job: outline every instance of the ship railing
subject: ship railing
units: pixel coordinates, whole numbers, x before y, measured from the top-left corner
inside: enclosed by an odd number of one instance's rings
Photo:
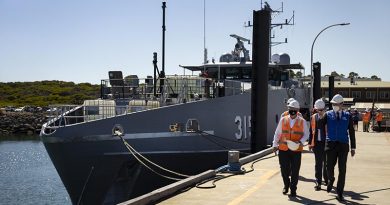
[[[195,76],[182,76],[176,75],[174,76],[166,76],[164,84],[164,95],[158,94],[157,97],[153,97],[153,92],[139,92],[138,95],[134,95],[130,98],[108,99],[86,100],[83,105],[51,105],[47,115],[48,120],[46,128],[53,129],[64,126],[75,124],[88,122],[94,120],[98,120],[141,111],[163,107],[169,105],[201,100],[206,100],[210,98],[218,97],[218,89],[220,85],[224,90],[224,96],[241,94],[246,92],[250,92],[251,83],[226,79],[217,83],[211,79]],[[145,91],[142,87],[137,88],[137,91]]]
[[[173,96],[178,98],[178,102],[188,102],[196,100],[203,100],[208,98],[212,98],[224,96],[236,95],[241,94],[246,92],[250,92],[251,88],[251,82],[248,82],[237,80],[226,79],[217,81],[217,80],[211,78],[207,78],[196,76],[168,76],[166,82],[167,82],[164,88],[165,93],[169,96]]]
[[[162,94],[161,98],[162,102],[168,102],[165,104],[180,103],[184,103],[193,101],[202,100],[214,97],[214,91],[212,85],[212,79],[191,75],[171,75],[164,78],[163,96]]]
[[[46,117],[48,118],[46,129],[57,129],[55,128],[76,124],[83,123],[91,121],[109,118],[127,114],[129,113],[152,109],[156,108],[160,105],[158,101],[149,101],[131,100],[128,105],[124,106],[112,105],[102,102],[106,100],[96,100],[95,102],[91,100],[87,105],[56,105],[51,107],[56,108],[51,111],[47,113]]]
[[[162,105],[167,100],[169,105],[171,100],[176,101],[179,103],[188,102],[195,100],[219,97],[222,88],[224,92],[223,96],[241,94],[250,90],[251,85],[250,82],[246,82],[230,79],[226,79],[218,81],[214,79],[202,77],[194,75],[168,75],[164,78],[159,78],[155,80],[152,78],[130,78],[126,77],[125,79],[109,79],[101,80],[101,99],[126,99],[130,98],[135,99],[160,99]],[[155,82],[157,86],[153,86]]]
[[[140,99],[130,99],[126,101],[126,105],[116,105],[116,101],[110,100],[96,99],[98,100],[86,100],[83,105],[49,105],[50,108],[46,116],[48,120],[46,124],[46,129],[57,129],[55,128],[76,124],[83,123],[91,121],[109,118],[127,114],[151,109],[155,109],[161,107],[160,101],[156,100]]]

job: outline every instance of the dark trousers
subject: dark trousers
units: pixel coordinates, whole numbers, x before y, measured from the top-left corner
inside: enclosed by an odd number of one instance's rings
[[[296,152],[289,150],[285,151],[279,150],[279,162],[281,170],[281,174],[283,179],[285,189],[290,187],[291,191],[292,192],[296,192],[298,182],[299,172],[301,164],[301,157],[302,153],[300,152]],[[290,173],[291,175],[291,182],[290,179]]]
[[[369,127],[370,123],[368,122],[363,122],[363,132],[369,132]]]
[[[381,127],[382,121],[377,121],[378,127],[378,132],[381,132]]]
[[[325,145],[325,141],[316,141],[313,150],[315,157],[315,173],[316,183],[317,181],[318,185],[321,185],[322,181],[322,176],[327,184],[327,182],[328,182],[326,162]]]
[[[346,166],[349,149],[349,144],[337,142],[328,141],[325,148],[327,161],[327,170],[329,182],[327,182],[331,184],[335,181],[334,172],[334,168],[337,162],[338,162],[338,166],[339,172],[337,184],[337,194],[338,194],[342,195],[344,190],[346,174]]]

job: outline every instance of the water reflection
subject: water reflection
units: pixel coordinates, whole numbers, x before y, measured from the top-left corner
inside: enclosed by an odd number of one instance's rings
[[[6,204],[71,204],[70,199],[41,141],[38,136],[0,136],[0,189],[2,192],[0,195],[0,202]]]

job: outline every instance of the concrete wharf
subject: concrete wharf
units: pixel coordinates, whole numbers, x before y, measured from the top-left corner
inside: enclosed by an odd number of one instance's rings
[[[186,180],[184,183],[180,181],[121,204],[150,204],[171,205],[179,205],[183,204],[190,205],[206,205],[270,204],[340,204],[336,199],[336,194],[334,190],[327,194],[324,184],[321,191],[314,191],[314,154],[310,152],[306,148],[302,156],[302,160],[296,198],[290,198],[282,193],[283,184],[278,161],[278,157],[269,151],[263,151],[264,157],[260,158],[256,163],[250,162],[243,165],[246,170],[250,170],[253,163],[254,171],[239,175],[230,176],[215,182],[216,188],[202,189],[194,187],[183,191],[178,191],[197,180],[203,180],[209,177],[215,176],[215,172],[211,170]],[[358,131],[356,133],[357,147],[355,157],[348,156],[346,182],[344,194],[345,200],[344,204],[390,204],[390,132],[379,133],[371,132],[370,133]],[[337,182],[338,169],[336,164],[335,171],[336,180],[334,186],[336,186]],[[203,186],[211,186],[212,180],[202,185]]]

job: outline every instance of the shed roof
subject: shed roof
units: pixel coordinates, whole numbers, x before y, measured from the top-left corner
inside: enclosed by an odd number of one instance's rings
[[[390,82],[380,81],[355,81],[355,83],[351,84],[350,81],[334,81],[334,87],[337,88],[390,88]],[[327,88],[328,86],[329,88],[329,82],[327,81],[321,81],[321,87]]]
[[[372,103],[355,103],[355,105],[353,106],[351,106],[351,108],[362,109],[370,108],[372,107]],[[376,108],[380,108],[382,110],[386,109],[390,109],[390,103],[375,103],[374,107]]]

